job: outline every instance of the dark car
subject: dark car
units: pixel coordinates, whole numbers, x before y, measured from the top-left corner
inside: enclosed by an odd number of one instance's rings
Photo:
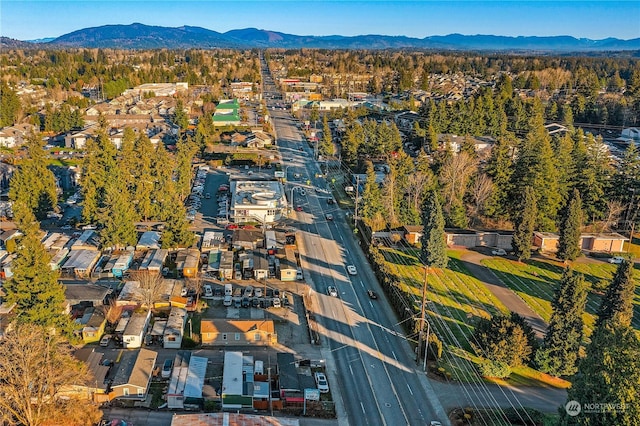
[[[243,297],[242,299],[241,306],[244,308],[246,308],[250,307],[250,299],[247,297]]]
[[[259,307],[260,305],[260,299],[256,297],[255,296],[252,300],[252,306],[255,307]]]
[[[370,290],[367,290],[367,295],[368,293],[369,298],[374,299],[378,299],[378,296],[376,292],[372,290],[368,289]]]
[[[333,199],[332,198],[328,198],[327,200],[327,204],[332,205],[335,203]]]
[[[214,288],[214,297],[218,297],[222,296],[222,288],[218,286]]]

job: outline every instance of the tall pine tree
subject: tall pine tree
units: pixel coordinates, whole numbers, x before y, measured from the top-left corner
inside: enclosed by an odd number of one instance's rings
[[[633,315],[633,302],[635,287],[635,282],[633,276],[633,262],[626,260],[619,265],[612,281],[607,290],[599,308],[598,315],[596,322],[596,327],[600,326],[605,322],[610,322],[617,326],[630,326]]]
[[[366,183],[365,181],[362,197],[362,206],[360,211],[360,215],[365,224],[374,231],[378,231],[382,229],[386,226],[384,215],[384,207],[383,207],[381,191],[379,185],[376,181],[376,176],[372,162],[368,162],[367,166]]]
[[[448,263],[448,258],[446,252],[446,242],[444,228],[445,221],[436,191],[432,190],[427,195],[422,206],[422,216],[423,232],[421,237],[422,255],[427,265],[431,267],[445,268]]]
[[[20,241],[12,265],[13,276],[4,284],[9,305],[16,303],[17,320],[22,323],[29,323],[53,329],[69,335],[71,331],[71,324],[69,316],[65,314],[65,293],[64,288],[58,280],[60,271],[51,269],[50,264],[51,258],[40,241],[40,230],[34,216],[29,212],[25,210],[21,212],[27,216],[20,221],[31,224],[26,229],[22,229],[24,236]]]
[[[586,306],[587,288],[582,274],[576,274],[570,269],[566,269],[556,289],[552,306],[553,310],[546,335],[542,347],[536,352],[535,359],[540,370],[555,376],[572,376],[577,370],[580,346],[583,338],[583,322],[582,315]]]
[[[580,194],[577,189],[574,189],[572,196],[566,208],[563,213],[560,228],[558,250],[557,257],[561,260],[567,260],[572,261],[576,259],[581,255],[580,238],[582,227],[582,204]]]
[[[519,206],[516,211],[516,215],[514,219],[515,230],[512,241],[512,247],[515,254],[520,261],[528,259],[531,255],[531,250],[533,234],[535,227],[537,208],[537,203],[534,191],[531,187],[525,187],[521,199]]]
[[[570,416],[565,410],[561,410],[561,425],[572,425],[596,426],[605,425],[640,425],[640,341],[632,328],[627,326],[618,326],[607,321],[596,327],[591,337],[591,342],[587,348],[586,357],[580,362],[578,371],[567,393],[567,401],[576,401],[582,405],[582,411],[574,416]],[[597,408],[593,408],[586,412],[589,407],[585,404],[597,404]]]

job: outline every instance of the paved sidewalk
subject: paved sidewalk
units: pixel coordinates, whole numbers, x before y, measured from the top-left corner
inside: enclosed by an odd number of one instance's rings
[[[535,334],[538,339],[543,339],[547,329],[547,323],[534,311],[514,292],[510,289],[488,268],[481,264],[481,261],[490,257],[474,251],[468,251],[462,255],[462,261],[471,274],[483,283],[491,293],[501,301],[509,310],[518,314],[525,318],[534,330]]]

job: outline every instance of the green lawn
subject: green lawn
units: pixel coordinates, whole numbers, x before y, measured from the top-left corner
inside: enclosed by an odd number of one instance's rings
[[[531,259],[523,263],[503,258],[491,258],[481,262],[489,268],[510,288],[514,291],[535,311],[546,321],[550,320],[552,311],[551,304],[554,295],[555,287],[561,278],[563,267],[561,263],[550,260]],[[611,281],[617,266],[603,262],[591,262],[584,259],[580,259],[572,264],[574,270],[584,275],[586,280],[593,284],[602,280]],[[587,301],[586,311],[583,316],[587,335],[591,334],[596,315],[601,299],[601,294],[589,293]],[[636,291],[634,320],[632,324],[636,329],[640,329],[640,289],[637,285]]]
[[[447,353],[437,364],[450,373],[453,380],[466,381],[476,381],[478,377],[475,366],[480,360],[473,352],[469,340],[472,335],[476,321],[482,317],[487,318],[496,314],[508,314],[508,310],[483,284],[469,273],[460,259],[462,251],[450,249],[448,269],[431,269],[427,277],[427,314],[430,322],[443,342]],[[380,248],[385,258],[392,274],[399,278],[402,290],[412,296],[416,306],[420,306],[424,279],[424,267],[418,261],[419,250],[406,249]],[[567,387],[567,382],[538,372],[527,367],[515,369],[511,378],[505,381],[511,385],[530,386],[543,384],[559,387]]]

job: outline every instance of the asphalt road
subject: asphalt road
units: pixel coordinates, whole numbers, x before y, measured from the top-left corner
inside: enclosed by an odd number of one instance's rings
[[[417,370],[413,353],[384,297],[383,293],[351,231],[342,212],[334,205],[329,205],[326,201],[331,195],[324,191],[327,182],[315,175],[320,173],[319,165],[312,159],[313,153],[301,136],[287,112],[273,111],[273,117],[278,135],[278,145],[284,158],[289,158],[287,171],[288,189],[293,185],[303,189],[294,192],[294,206],[302,206],[302,211],[295,211],[295,221],[300,232],[298,241],[306,280],[316,291],[314,309],[322,341],[330,349],[327,364],[330,386],[339,386],[337,407],[344,406],[346,419],[350,425],[369,425],[426,424],[435,419],[445,422],[445,413],[434,392],[426,392],[431,387],[424,375]],[[326,294],[328,286],[337,286],[339,297],[332,297]],[[380,300],[370,300],[367,294],[367,287],[379,293]],[[349,263],[358,269],[357,275],[349,275],[345,269]],[[326,213],[333,214],[333,221],[325,220]],[[301,174],[301,179],[295,179],[295,174]]]

